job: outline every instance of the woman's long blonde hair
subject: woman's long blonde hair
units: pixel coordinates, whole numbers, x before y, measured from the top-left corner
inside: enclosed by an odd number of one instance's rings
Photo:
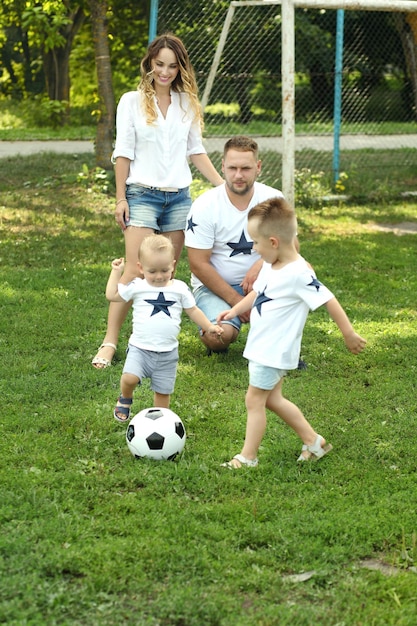
[[[199,122],[201,129],[203,125],[201,106],[198,97],[198,89],[194,70],[191,64],[188,53],[184,45],[180,39],[171,33],[166,33],[155,38],[149,46],[146,54],[141,63],[141,81],[138,86],[138,90],[142,93],[146,118],[149,125],[153,124],[157,118],[157,112],[154,99],[155,94],[155,90],[153,82],[152,61],[159,53],[164,48],[168,48],[174,52],[179,67],[179,71],[171,86],[172,90],[178,93],[184,93],[188,96],[194,118]]]

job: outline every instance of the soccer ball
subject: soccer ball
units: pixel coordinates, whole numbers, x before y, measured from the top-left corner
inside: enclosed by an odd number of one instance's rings
[[[128,426],[126,434],[126,439],[128,447],[131,453],[137,458],[147,457],[156,460],[173,460],[177,455],[181,453],[184,447],[186,438],[186,432],[182,421],[179,416],[169,409],[153,407],[145,409],[141,411],[133,417]]]

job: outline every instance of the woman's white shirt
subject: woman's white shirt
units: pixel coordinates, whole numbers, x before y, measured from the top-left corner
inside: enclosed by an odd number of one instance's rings
[[[205,154],[199,123],[194,119],[188,96],[183,93],[171,92],[171,103],[164,118],[155,101],[158,117],[152,125],[147,124],[144,109],[141,104],[142,95],[139,91],[123,93],[117,108],[116,123],[116,140],[112,158],[123,157],[130,159],[130,169],[126,184],[141,183],[148,186],[181,188],[188,187],[192,179],[191,171],[188,162],[188,157],[197,154]]]

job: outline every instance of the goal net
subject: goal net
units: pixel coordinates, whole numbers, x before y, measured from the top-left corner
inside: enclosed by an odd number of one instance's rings
[[[229,2],[221,0],[194,0],[172,3],[160,0],[158,32],[173,31],[185,41],[197,73],[200,95],[205,106],[206,141],[209,151],[221,151],[225,140],[238,132],[258,138],[263,161],[263,174],[271,185],[282,186],[283,119],[282,98],[282,8],[279,2],[268,0],[261,2]],[[358,189],[366,178],[379,179],[379,193],[387,183],[384,162],[390,168],[392,157],[404,172],[404,190],[416,188],[417,149],[416,128],[416,87],[417,12],[400,12],[368,8],[374,0],[364,0],[354,5],[368,5],[365,10],[346,10],[344,16],[341,82],[340,171],[345,172]],[[335,63],[338,36],[336,3],[327,0],[326,6],[294,6],[295,39],[294,72],[295,114],[295,185],[314,181],[328,188],[333,187],[334,151]],[[409,6],[414,3],[398,0],[395,5]],[[346,6],[354,4],[346,0]]]

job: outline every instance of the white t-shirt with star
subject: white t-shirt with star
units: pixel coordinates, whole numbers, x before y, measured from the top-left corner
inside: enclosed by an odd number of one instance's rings
[[[182,281],[174,279],[166,287],[153,287],[144,279],[136,278],[131,282],[127,284],[118,283],[118,294],[127,302],[133,300],[133,330],[129,340],[132,345],[142,349],[158,352],[170,352],[178,346],[178,335],[180,330],[182,311],[195,306],[195,299],[188,286]]]
[[[248,234],[247,227],[247,217],[250,209],[259,203],[274,197],[283,197],[282,192],[259,182],[254,182],[254,193],[247,209],[243,211],[238,210],[231,202],[227,194],[225,183],[204,193],[195,200],[188,215],[185,233],[185,245],[190,248],[212,250],[210,262],[219,275],[230,285],[237,285],[241,283],[247,272],[260,257],[253,249],[253,243]],[[201,281],[192,273],[191,278],[191,284],[194,290],[202,285]]]
[[[250,328],[244,353],[244,357],[259,364],[275,368],[287,370],[296,369],[298,365],[303,331],[309,311],[314,310],[323,305],[334,297],[330,290],[319,281],[314,272],[301,255],[298,260],[286,265],[282,269],[274,270],[269,263],[264,263],[260,272],[254,284],[254,289],[257,293],[257,297],[251,311],[250,322]]]

